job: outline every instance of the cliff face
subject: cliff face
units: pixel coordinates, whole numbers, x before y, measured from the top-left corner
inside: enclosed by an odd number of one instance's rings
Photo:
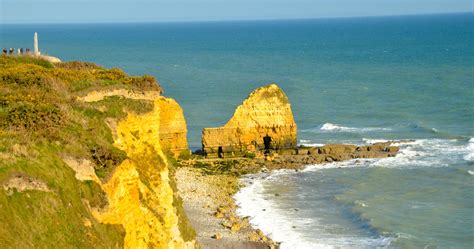
[[[91,63],[71,62],[54,64],[32,57],[0,56],[0,146],[0,241],[1,246],[7,248],[189,248],[199,247],[195,243],[195,233],[185,217],[174,183],[173,168],[168,151],[187,151],[186,126],[181,108],[174,100],[160,96],[162,89],[152,76],[130,76],[118,69],[106,69]]]
[[[180,157],[184,157],[190,155],[190,151],[188,147],[187,138],[187,127],[183,111],[179,104],[173,99],[160,96],[160,91],[146,91],[140,92],[123,89],[112,89],[114,90],[98,91],[93,91],[84,96],[78,97],[79,100],[87,102],[95,102],[103,100],[108,97],[112,97],[116,96],[136,100],[140,100],[155,101],[155,103],[161,111],[159,112],[160,118],[160,129],[158,130],[159,134],[155,139],[159,137],[162,148],[164,152],[171,155],[176,159]]]
[[[161,97],[158,100],[160,110],[160,127],[159,131],[160,137],[160,143],[162,147],[163,151],[171,153],[175,158],[184,157],[190,155],[190,151],[188,147],[187,138],[187,127],[182,108],[179,105],[174,99]]]
[[[248,151],[255,152],[261,151],[266,149],[277,150],[292,148],[296,147],[296,137],[297,127],[291,110],[291,106],[287,97],[281,89],[275,84],[271,84],[254,90],[242,104],[238,106],[233,116],[223,127],[217,128],[205,128],[203,131],[202,142],[204,151],[210,156],[221,153],[232,153],[235,155]]]
[[[125,248],[194,248],[196,242],[192,241],[185,242],[178,226],[179,220],[174,194],[171,184],[170,166],[162,150],[160,132],[163,128],[161,121],[163,117],[173,116],[174,111],[169,108],[163,108],[177,105],[174,100],[159,97],[154,103],[155,108],[152,112],[139,116],[130,114],[126,120],[120,122],[117,127],[118,137],[115,142],[116,146],[126,152],[128,157],[116,170],[112,177],[103,187],[109,199],[109,207],[104,211],[95,212],[97,218],[105,223],[124,225],[126,233],[124,244]],[[164,129],[169,129],[171,122],[164,120]],[[179,116],[179,112],[174,115]]]

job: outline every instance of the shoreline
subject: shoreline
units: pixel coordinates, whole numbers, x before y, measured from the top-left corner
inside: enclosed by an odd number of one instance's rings
[[[237,192],[242,188],[241,184],[240,177],[235,175],[219,174],[207,174],[202,169],[187,167],[180,167],[176,169],[175,177],[178,188],[178,192],[182,199],[184,208],[190,222],[196,231],[199,244],[204,248],[236,248],[251,249],[278,248],[278,245],[269,238],[263,234],[261,230],[253,228],[249,222],[249,217],[242,217],[237,214],[237,206],[234,197]]]
[[[244,182],[249,181],[258,174],[268,174],[268,176],[280,170],[297,171],[303,170],[309,166],[322,167],[327,163],[350,160],[360,158],[384,158],[393,157],[397,154],[399,147],[390,145],[396,141],[380,143],[357,147],[353,145],[336,144],[317,147],[299,148],[297,152],[304,152],[303,154],[289,155],[275,155],[264,158],[252,158],[204,159],[195,155],[191,160],[179,160],[175,175],[179,194],[183,201],[184,209],[197,234],[197,239],[203,248],[279,248],[280,243],[274,241],[262,231],[250,223],[250,217],[239,215],[236,195],[244,188],[248,186]]]

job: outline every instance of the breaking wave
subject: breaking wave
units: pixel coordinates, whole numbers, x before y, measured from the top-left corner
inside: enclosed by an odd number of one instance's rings
[[[388,131],[392,130],[391,128],[373,127],[349,127],[331,123],[327,123],[315,128],[304,130],[301,131],[306,132],[324,132],[328,133],[341,132],[345,132],[350,133],[348,132],[356,133],[360,133],[378,131]]]
[[[399,153],[394,157],[378,159],[355,159],[346,161],[307,166],[304,170],[297,172],[293,170],[281,170],[270,173],[253,175],[242,180],[245,185],[234,197],[238,206],[238,214],[242,216],[249,216],[251,225],[260,229],[277,242],[282,242],[281,248],[372,248],[389,247],[392,242],[398,240],[398,236],[375,232],[375,236],[357,237],[351,235],[335,236],[327,233],[332,225],[328,224],[316,217],[308,217],[287,209],[282,209],[281,203],[270,196],[265,187],[266,181],[285,181],[285,176],[296,174],[305,174],[306,172],[319,171],[323,172],[327,169],[336,168],[371,167],[410,169],[425,167],[447,167],[457,164],[461,161],[466,160],[472,161],[474,154],[474,139],[470,137],[469,141],[462,139],[420,139],[400,142],[393,144],[400,147]],[[310,231],[313,235],[309,237],[304,228],[308,223],[319,228]],[[383,139],[363,139],[367,144],[388,141]],[[357,200],[354,204],[367,209],[367,203]],[[310,143],[310,140],[300,140],[300,144]],[[474,174],[473,170],[466,170],[470,175]],[[360,222],[365,223],[365,221],[356,219]]]

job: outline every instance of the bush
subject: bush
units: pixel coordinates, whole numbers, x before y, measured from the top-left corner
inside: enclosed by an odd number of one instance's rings
[[[113,68],[112,69],[106,70],[100,70],[96,72],[94,72],[94,76],[98,79],[107,80],[114,80],[112,81],[118,80],[122,80],[126,78],[127,76],[121,69]]]
[[[121,165],[122,161],[126,159],[126,153],[114,147],[97,145],[90,150],[91,157],[95,164],[95,171],[99,178],[103,178],[107,176],[116,165]]]
[[[15,67],[9,68],[0,72],[0,81],[4,84],[9,84],[21,86],[26,87],[33,86],[48,87],[48,82],[52,80],[47,73],[45,69],[35,65],[23,64],[25,65],[20,65]]]
[[[142,76],[135,76],[129,77],[123,81],[127,84],[137,87],[142,90],[153,90],[160,91],[161,93],[162,90],[158,83],[154,77],[149,75],[146,75]]]
[[[256,157],[256,154],[252,152],[246,152],[244,156],[244,157],[248,158],[253,159]]]
[[[46,129],[54,127],[61,125],[65,118],[59,108],[54,105],[48,104],[42,104],[26,102],[19,102],[7,107],[7,124],[12,128],[17,128],[38,131],[36,130]]]
[[[89,70],[102,69],[102,68],[94,63],[88,62],[75,61],[72,61],[68,62],[63,62],[56,65],[56,67],[67,69],[78,70]]]

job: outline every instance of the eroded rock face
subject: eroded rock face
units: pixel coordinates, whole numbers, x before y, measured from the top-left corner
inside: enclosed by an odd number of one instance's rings
[[[267,149],[274,150],[288,149],[296,147],[296,143],[297,127],[292,113],[291,106],[287,97],[281,89],[275,84],[271,84],[259,88],[252,92],[248,97],[236,110],[232,118],[223,127],[215,128],[206,128],[203,130],[202,139],[203,150],[210,156],[219,156],[222,154],[229,154],[237,156],[248,151],[257,153]]]
[[[160,112],[160,136],[159,136],[162,149],[165,153],[169,153],[176,159],[182,156],[186,156],[190,155],[190,151],[188,147],[187,138],[187,127],[183,111],[179,104],[173,99],[160,96],[161,92],[159,91],[150,91],[136,92],[124,89],[113,89],[115,90],[103,91],[93,91],[84,96],[77,98],[80,100],[86,102],[95,102],[100,101],[107,97],[118,96],[124,97],[130,99],[155,101],[161,111]],[[114,130],[114,138],[116,138],[116,133]]]
[[[176,159],[182,156],[186,156],[190,155],[190,151],[188,147],[187,138],[187,127],[182,108],[179,105],[175,100],[170,98],[161,97],[157,99],[159,104],[160,112],[160,142],[162,149],[166,152],[171,152]]]
[[[179,217],[174,199],[174,192],[172,188],[168,162],[160,144],[161,119],[172,115],[171,110],[162,107],[174,101],[165,101],[160,97],[154,101],[154,111],[143,115],[129,114],[127,119],[117,123],[117,138],[114,144],[127,153],[128,159],[118,166],[110,180],[102,186],[109,199],[109,205],[106,210],[98,210],[93,213],[102,223],[122,224],[126,232],[124,243],[125,248],[195,248],[195,241],[185,241],[178,227]]]

